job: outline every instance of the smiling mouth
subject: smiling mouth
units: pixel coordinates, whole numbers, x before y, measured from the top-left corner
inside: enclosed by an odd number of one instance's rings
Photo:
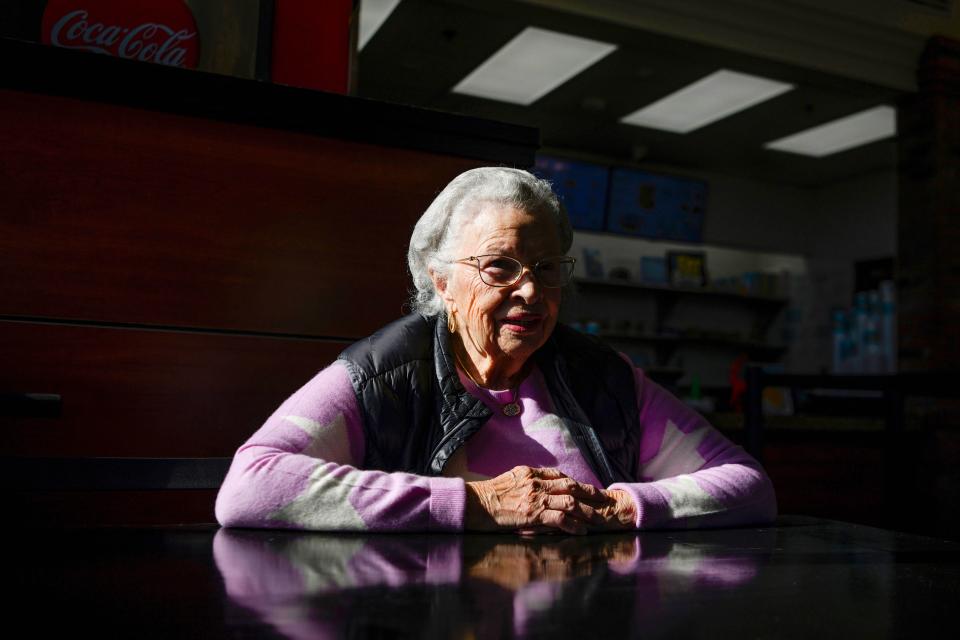
[[[539,327],[543,320],[543,316],[535,315],[525,315],[521,316],[514,316],[505,318],[501,321],[505,328],[518,333],[524,333],[532,331]]]

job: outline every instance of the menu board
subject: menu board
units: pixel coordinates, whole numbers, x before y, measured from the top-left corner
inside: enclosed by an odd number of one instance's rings
[[[572,225],[575,229],[590,230],[603,230],[609,175],[608,167],[596,164],[538,155],[535,162],[534,173],[540,177],[550,181],[567,210]]]
[[[662,175],[626,168],[615,168],[611,171],[609,202],[606,229],[612,232],[658,239],[701,243],[708,185],[702,181]]]

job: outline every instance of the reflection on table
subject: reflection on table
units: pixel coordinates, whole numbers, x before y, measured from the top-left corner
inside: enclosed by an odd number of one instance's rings
[[[594,637],[921,637],[941,635],[952,623],[960,589],[960,544],[818,519],[786,517],[770,528],[522,538],[511,535],[360,535],[258,530],[219,530],[213,527],[12,531],[8,623],[29,622],[34,635],[92,632],[109,637],[284,637],[289,639],[359,637],[471,638]]]
[[[579,627],[588,634],[604,627],[634,627],[636,614],[649,615],[674,594],[711,587],[721,590],[753,578],[760,558],[758,545],[772,550],[776,534],[772,529],[754,537],[750,554],[724,553],[724,540],[679,542],[665,536],[540,537],[524,539],[511,536],[355,536],[285,533],[264,536],[260,531],[220,530],[214,539],[214,558],[224,577],[227,595],[289,638],[339,637],[367,626],[421,636],[466,637],[523,637],[531,633],[568,633]],[[607,609],[604,599],[612,589],[634,595],[593,620],[587,613]],[[422,602],[423,607],[408,608],[412,600]]]

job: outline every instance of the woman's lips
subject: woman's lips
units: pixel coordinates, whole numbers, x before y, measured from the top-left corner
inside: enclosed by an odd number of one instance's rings
[[[501,320],[501,324],[508,330],[517,333],[530,333],[539,329],[543,319],[543,315],[533,314],[511,315]]]

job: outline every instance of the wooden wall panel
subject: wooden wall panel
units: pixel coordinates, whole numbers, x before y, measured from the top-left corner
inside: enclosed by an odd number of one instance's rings
[[[35,456],[231,457],[233,452],[285,399],[336,358],[348,342],[323,340],[304,340],[15,322],[0,322],[0,350],[4,364],[0,369],[0,389],[6,392],[61,394],[63,400],[60,418],[1,417],[0,455]]]
[[[216,490],[191,490],[169,491],[158,490],[154,491],[127,491],[89,492],[81,491],[12,493],[10,508],[17,516],[18,526],[26,528],[94,527],[120,526],[124,527],[193,524],[212,524],[216,522],[214,511]]]
[[[0,192],[4,196],[0,222],[0,316],[48,317],[358,338],[401,315],[408,288],[405,253],[412,226],[434,195],[455,175],[483,161],[380,146],[74,99],[0,90]]]
[[[530,167],[539,138],[535,129],[372,101],[153,65],[0,39],[2,58],[16,61],[0,74],[0,394],[49,393],[63,397],[59,417],[14,417],[0,397],[0,454],[37,469],[37,458],[138,457],[228,457],[288,397],[353,342],[403,314],[408,291],[405,255],[412,226],[439,190],[461,171],[488,163]],[[32,524],[120,524],[212,521],[213,491],[87,491],[79,481],[64,491],[15,491],[14,510]]]

